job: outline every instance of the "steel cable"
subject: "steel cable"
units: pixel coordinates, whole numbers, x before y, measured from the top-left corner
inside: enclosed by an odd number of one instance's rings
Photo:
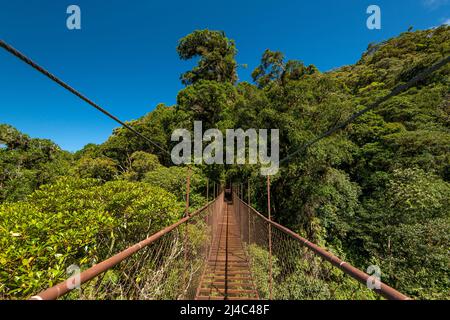
[[[396,86],[390,93],[380,98],[369,106],[353,114],[346,120],[338,124],[314,138],[303,144],[300,148],[293,152],[288,155],[279,161],[279,164],[289,163],[295,156],[303,152],[308,148],[314,144],[327,137],[331,135],[337,131],[344,128],[357,119],[368,112],[376,108],[380,105],[393,97],[398,95],[403,92],[404,92],[423,80],[436,71],[440,69],[446,65],[450,62],[450,55],[435,64],[429,67],[416,76],[409,80],[407,83]]]
[[[112,114],[103,108],[69,85],[39,65],[4,41],[0,39],[0,47],[1,47],[30,66],[61,86],[87,103],[99,111],[124,127],[139,137],[143,139],[161,151],[169,155],[170,155],[170,152],[166,150],[158,144],[142,134],[129,125]]]

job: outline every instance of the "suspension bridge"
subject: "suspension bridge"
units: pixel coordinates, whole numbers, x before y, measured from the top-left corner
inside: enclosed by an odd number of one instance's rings
[[[246,190],[240,185],[233,185],[226,189],[221,186],[214,187],[213,200],[194,212],[189,211],[190,170],[189,166],[186,182],[186,210],[182,219],[139,242],[54,286],[32,296],[33,300],[76,299],[182,299],[215,300],[284,299],[359,299],[366,296],[368,284],[373,283],[373,292],[387,299],[408,300],[407,296],[340,259],[330,252],[302,237],[293,231],[273,221],[270,210],[270,178],[267,178],[267,212],[263,215],[251,206],[249,185]],[[311,145],[345,127],[359,117],[394,96],[407,90],[450,62],[450,56],[426,69],[406,83],[396,87],[387,95],[310,141],[281,160],[279,164],[288,162]],[[149,143],[168,154],[169,152],[116,117],[0,39],[1,47],[80,98]],[[248,198],[244,199],[245,190]]]
[[[352,287],[343,298],[347,299],[356,298],[367,289],[367,283],[373,280],[369,275],[345,262],[324,249],[312,243],[285,227],[276,223],[257,211],[242,199],[243,190],[238,186],[227,190],[217,191],[215,199],[202,208],[188,215],[174,224],[138,243],[53,287],[47,289],[31,298],[36,300],[73,299],[160,299],[231,300],[284,299],[292,299],[290,288],[279,290],[287,284],[296,285],[299,278],[297,272],[302,272],[302,284],[309,284],[309,287],[302,288],[302,298],[311,299],[323,297],[323,284],[333,283],[337,289],[344,277],[348,277],[347,281]],[[383,297],[389,299],[404,300],[408,297],[381,282],[374,291]],[[329,290],[327,297],[331,299],[338,298]],[[333,273],[333,268],[339,270],[340,274]]]

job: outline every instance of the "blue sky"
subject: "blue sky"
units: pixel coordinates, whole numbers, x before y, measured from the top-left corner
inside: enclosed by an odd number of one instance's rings
[[[308,64],[315,64],[321,71],[356,62],[369,43],[384,40],[397,35],[412,26],[416,29],[425,29],[448,22],[450,17],[450,0],[339,0],[289,1],[247,0],[207,1],[79,0],[0,0],[0,37],[122,119],[127,120],[135,119],[149,112],[159,103],[175,104],[177,92],[183,87],[179,80],[180,74],[192,67],[193,63],[179,60],[175,50],[178,39],[197,29],[224,30],[229,38],[235,39],[238,50],[237,62],[249,66],[238,70],[240,81],[250,81],[250,73],[258,65],[262,52],[267,48],[283,51],[288,59],[299,59]],[[51,139],[67,150],[74,151],[91,142],[98,143],[105,141],[117,124],[4,51],[0,51],[0,123],[7,123],[32,136]],[[382,15],[382,30],[368,30],[366,26],[366,8],[372,4],[380,5]],[[81,30],[67,30],[66,25],[66,7],[76,3],[81,9]]]

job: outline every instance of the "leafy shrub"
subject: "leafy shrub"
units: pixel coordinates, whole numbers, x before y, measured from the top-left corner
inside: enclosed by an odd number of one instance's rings
[[[41,139],[33,139],[8,125],[0,124],[0,201],[16,201],[21,200],[27,195],[43,184],[52,182],[58,177],[66,174],[70,166],[71,155],[63,151],[55,144],[49,140]]]
[[[137,180],[141,180],[147,172],[157,169],[160,165],[159,161],[157,156],[152,154],[141,151],[137,151],[132,154],[130,158],[130,168],[133,173],[135,173]]]
[[[347,275],[337,268],[317,257],[305,249],[296,252],[299,256],[293,256],[288,254],[284,257],[282,256],[284,251],[274,252],[272,259],[273,298],[280,300],[326,300],[333,299],[340,300],[342,299],[347,300],[352,299],[357,300],[368,299],[370,300],[380,298],[377,294]],[[253,279],[257,288],[261,298],[265,299],[269,299],[269,252],[265,249],[256,245],[252,244],[247,247]]]
[[[115,181],[102,185],[98,180],[90,179],[64,178],[53,184],[43,186],[24,201],[0,205],[0,262],[2,267],[0,271],[0,295],[4,298],[25,298],[38,291],[64,280],[67,276],[65,268],[71,264],[75,264],[85,269],[172,223],[182,215],[182,204],[177,202],[175,196],[160,188],[143,183]]]
[[[154,170],[147,173],[143,181],[149,184],[160,187],[176,195],[180,201],[185,201],[186,191],[186,185],[187,169],[183,167],[167,167],[159,166]],[[206,201],[203,195],[206,183],[204,178],[197,170],[193,170],[193,174],[191,175],[190,196],[190,205],[193,209],[204,205]]]
[[[104,181],[109,181],[113,179],[117,176],[118,172],[115,161],[109,158],[95,158],[85,157],[80,159],[75,167],[75,171],[80,178],[89,178],[100,179]]]

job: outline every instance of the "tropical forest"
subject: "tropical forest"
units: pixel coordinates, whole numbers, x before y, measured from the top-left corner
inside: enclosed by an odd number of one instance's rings
[[[301,148],[306,143],[388,94],[397,86],[408,82],[427,68],[450,55],[450,26],[443,25],[429,30],[407,31],[385,41],[370,44],[356,63],[323,72],[313,65],[305,65],[301,58],[289,60],[275,47],[261,52],[259,65],[252,71],[252,82],[239,81],[236,43],[225,32],[206,29],[194,31],[173,43],[180,59],[195,63],[192,69],[179,76],[184,88],[174,93],[176,105],[159,104],[140,118],[126,122],[128,126],[156,143],[152,145],[125,127],[118,126],[103,144],[88,144],[77,152],[66,151],[50,140],[31,136],[6,123],[0,124],[0,299],[25,299],[68,278],[67,267],[73,264],[85,270],[183,218],[186,209],[187,173],[190,169],[189,212],[195,212],[231,185],[239,186],[242,198],[264,216],[268,211],[266,176],[261,176],[259,164],[195,164],[190,167],[175,165],[165,150],[170,150],[178,143],[170,138],[178,127],[194,131],[194,121],[202,121],[204,130],[216,128],[224,132],[227,128],[278,128],[280,159]],[[365,272],[369,266],[379,266],[382,281],[412,299],[449,299],[450,294],[450,66],[448,64],[405,91],[390,98],[340,130],[305,149],[279,168],[278,173],[270,177],[271,219]],[[281,274],[283,260],[274,250],[270,277],[283,277],[283,285],[276,286],[270,293],[276,299],[382,299],[367,287],[355,293],[350,277],[344,278],[339,270],[328,270],[327,276],[314,277],[311,270],[324,267],[309,258],[295,264],[295,272]],[[257,265],[270,253],[265,249],[249,246],[246,252],[253,258],[252,269],[261,297],[269,298],[267,273],[264,264]],[[83,292],[89,299],[89,291],[105,282],[120,283],[120,274],[109,271]],[[170,273],[159,280],[168,283],[180,277],[183,268],[177,262],[175,258]],[[202,242],[201,222],[190,226],[189,239],[193,244]],[[152,284],[153,297],[161,299],[177,298],[166,290],[158,290]],[[326,279],[341,279],[339,287]]]

